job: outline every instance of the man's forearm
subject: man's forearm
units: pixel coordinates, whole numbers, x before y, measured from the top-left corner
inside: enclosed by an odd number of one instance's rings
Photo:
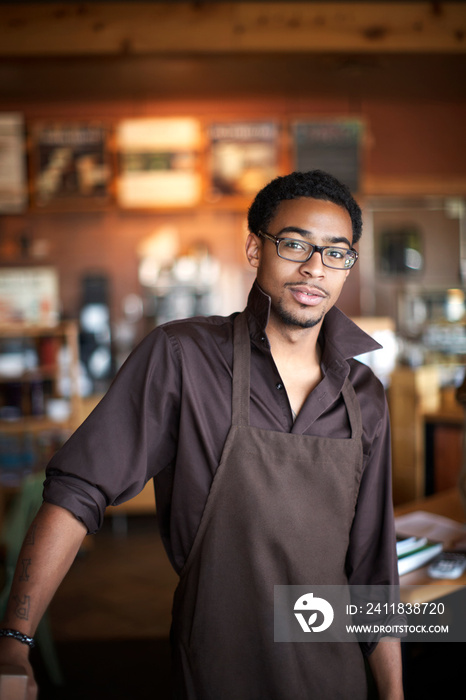
[[[15,630],[30,637],[32,637],[53,596],[72,563],[86,534],[86,528],[68,511],[55,505],[43,504],[27,533],[20,552],[12,584],[8,605],[3,619],[0,625],[3,629]],[[37,689],[32,668],[28,659],[29,646],[11,637],[0,637],[0,673],[4,667],[23,668],[27,675],[27,700],[35,700],[37,696]]]
[[[401,647],[400,640],[395,638],[383,638],[377,645],[374,651],[369,657],[369,663],[377,688],[380,700],[403,700],[404,697],[402,679],[402,668]]]
[[[1,627],[15,629],[29,636],[33,635],[55,592],[72,563],[86,534],[86,528],[70,512],[60,507],[45,503],[41,507],[26,536],[20,553],[12,585],[8,606]]]

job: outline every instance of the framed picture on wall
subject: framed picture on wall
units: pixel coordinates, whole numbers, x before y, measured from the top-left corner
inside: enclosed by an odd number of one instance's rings
[[[19,322],[33,324],[54,325],[59,320],[59,285],[57,269],[49,267],[7,267],[0,270],[0,324],[7,324]]]
[[[107,205],[111,200],[111,181],[112,175],[111,160],[108,146],[109,134],[108,128],[102,124],[89,122],[90,123],[48,123],[35,125],[32,129],[31,160],[32,176],[32,197],[34,206],[42,208],[96,208]]]
[[[26,145],[24,119],[20,113],[0,113],[0,213],[3,214],[24,212],[28,203],[28,189],[26,169]]]
[[[201,130],[199,120],[192,118],[180,117],[176,118],[140,118],[123,120],[117,125],[116,138],[119,166],[117,182],[117,195],[120,206],[127,208],[162,208],[195,206],[201,199],[202,181],[200,162]]]
[[[354,194],[360,192],[361,184],[361,166],[363,126],[361,121],[343,119],[313,120],[294,120],[291,125],[293,157],[293,169],[300,171],[319,169],[329,172],[347,185]]]
[[[232,121],[212,123],[208,128],[208,198],[213,201],[237,197],[251,199],[262,187],[279,174],[280,162],[280,131],[279,124],[273,121]]]

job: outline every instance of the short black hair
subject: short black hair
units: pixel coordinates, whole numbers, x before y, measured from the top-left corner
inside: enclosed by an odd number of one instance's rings
[[[301,197],[307,197],[332,202],[347,210],[352,221],[353,245],[360,239],[362,232],[362,218],[361,209],[353,197],[348,187],[330,174],[321,170],[314,170],[306,172],[296,172],[283,176],[279,176],[266,185],[256,196],[248,211],[248,227],[250,232],[258,235],[260,231],[266,229],[272,219],[279,204],[283,200],[288,200]]]

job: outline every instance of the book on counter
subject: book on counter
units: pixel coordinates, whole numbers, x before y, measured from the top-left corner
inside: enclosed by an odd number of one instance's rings
[[[396,546],[398,561],[398,571],[400,576],[423,566],[442,551],[443,547],[443,543],[434,541],[426,537],[418,537],[414,536],[406,537],[398,534]]]

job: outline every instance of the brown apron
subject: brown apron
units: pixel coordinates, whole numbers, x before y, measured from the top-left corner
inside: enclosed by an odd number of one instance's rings
[[[235,319],[233,379],[232,423],[193,546],[181,574],[174,600],[172,633],[175,697],[192,700],[358,700],[366,697],[366,679],[363,659],[358,643],[302,643],[274,642],[274,585],[346,584],[345,560],[362,469],[362,427],[359,403],[350,382],[346,379],[343,392],[352,432],[350,439],[334,439],[264,430],[249,426],[250,380],[250,341],[245,312]]]

